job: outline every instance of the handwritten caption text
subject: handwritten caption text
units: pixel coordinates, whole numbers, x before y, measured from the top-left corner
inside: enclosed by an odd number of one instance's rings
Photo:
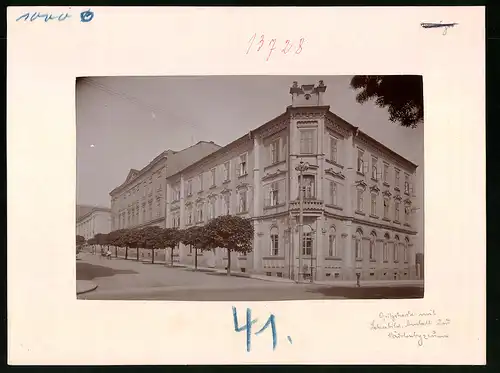
[[[447,326],[451,324],[451,319],[439,316],[434,309],[423,312],[414,312],[408,311],[404,313],[380,312],[377,318],[371,321],[370,326],[370,331],[381,332],[387,332],[387,338],[395,340],[402,340],[413,339],[417,341],[418,346],[424,346],[424,341],[436,339],[446,339],[450,337],[447,331]]]

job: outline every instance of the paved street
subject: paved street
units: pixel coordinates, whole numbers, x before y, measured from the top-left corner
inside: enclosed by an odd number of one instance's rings
[[[160,264],[145,264],[131,260],[116,259],[108,260],[96,255],[83,254],[77,262],[77,280],[90,280],[97,284],[98,288],[94,291],[79,295],[78,299],[123,300],[167,300],[220,301],[266,301],[308,299],[335,299],[400,298],[418,298],[423,296],[423,289],[418,287],[403,286],[395,287],[372,287],[360,288],[264,281],[259,279],[232,276],[228,277],[224,274],[209,272],[195,272],[187,268],[170,268]]]

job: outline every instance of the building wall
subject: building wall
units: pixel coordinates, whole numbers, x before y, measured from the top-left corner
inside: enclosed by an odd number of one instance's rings
[[[290,106],[285,113],[245,136],[174,175],[167,178],[167,226],[185,228],[206,223],[212,217],[228,213],[253,218],[255,231],[253,252],[247,255],[234,254],[231,260],[232,270],[295,278],[299,273],[310,274],[317,280],[355,280],[358,272],[362,281],[416,279],[413,208],[415,192],[412,186],[415,166],[333,114],[323,104],[305,105],[298,92],[293,100],[303,106]],[[303,161],[310,165],[303,174],[306,191],[304,202],[304,234],[311,246],[311,252],[304,251],[299,256],[299,173],[296,169]],[[198,265],[223,268],[227,265],[227,251],[219,249],[198,255]],[[194,252],[180,244],[179,261],[191,265],[194,261]],[[246,173],[239,176],[240,158],[246,154]],[[241,212],[239,195],[246,192],[245,210]],[[230,163],[229,179],[225,180],[225,163]],[[225,207],[225,195],[230,201],[229,211]],[[398,184],[395,175],[396,169],[400,171]],[[396,217],[396,205],[399,211],[399,218]],[[211,182],[214,169],[215,183]],[[320,98],[311,101],[322,103]]]
[[[133,177],[117,190],[111,193],[111,202],[113,218],[112,229],[131,228],[139,228],[151,225],[165,227],[165,215],[166,177],[176,172],[195,162],[221,147],[211,142],[200,142],[195,145],[178,152],[170,150],[165,152],[138,173],[138,177]]]
[[[77,221],[76,226],[76,234],[85,237],[86,240],[93,237],[99,233],[109,233],[111,230],[111,212],[109,211],[98,209],[100,210],[95,209],[83,216]]]
[[[166,161],[160,161],[149,170],[133,180],[116,194],[112,196],[113,230],[153,224],[159,221],[161,222],[164,217],[164,197],[165,189]]]

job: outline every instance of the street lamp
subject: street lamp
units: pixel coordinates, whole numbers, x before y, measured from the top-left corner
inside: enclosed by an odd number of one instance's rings
[[[299,268],[298,279],[299,283],[303,278],[302,257],[303,233],[303,204],[304,194],[303,177],[303,173],[309,169],[309,163],[301,161],[294,169],[299,172],[299,232]]]

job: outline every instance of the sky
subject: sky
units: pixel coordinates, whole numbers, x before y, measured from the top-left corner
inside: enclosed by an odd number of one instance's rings
[[[324,105],[330,105],[330,110],[377,140],[418,165],[416,187],[418,191],[423,191],[423,123],[416,129],[404,128],[388,120],[387,109],[376,107],[372,100],[362,105],[355,101],[356,92],[349,87],[351,76],[211,76],[189,77],[95,77],[77,83],[76,100],[77,204],[94,205],[110,207],[109,192],[124,181],[131,168],[141,169],[162,152],[168,149],[180,150],[199,141],[212,141],[223,146],[256,128],[285,111],[291,100],[289,89],[293,81],[303,84],[313,84],[322,79],[327,87],[324,97]]]

